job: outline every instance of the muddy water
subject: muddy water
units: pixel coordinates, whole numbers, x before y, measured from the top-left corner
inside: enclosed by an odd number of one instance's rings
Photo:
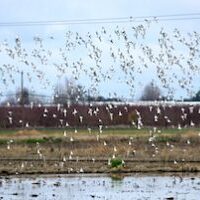
[[[163,176],[159,175],[136,174],[132,174],[124,177],[111,177],[107,175],[58,175],[54,176],[50,175],[42,176],[21,176],[1,177],[0,182],[0,199],[13,200],[33,199],[48,200],[70,200],[74,199],[81,200],[97,199],[101,200],[110,200],[123,199],[127,200],[144,199],[164,199],[168,198],[175,199],[200,199],[200,174],[190,174],[186,176],[168,174]]]

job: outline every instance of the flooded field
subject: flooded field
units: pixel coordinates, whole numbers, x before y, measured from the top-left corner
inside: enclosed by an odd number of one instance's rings
[[[1,177],[0,182],[0,199],[12,200],[31,199],[52,200],[50,199],[61,200],[82,199],[86,200],[93,199],[105,200],[124,199],[128,200],[137,199],[187,199],[198,199],[200,195],[200,174],[191,174],[182,176],[177,174],[156,175],[142,174],[133,174],[120,177],[117,176],[111,177],[107,175],[64,175],[20,176]]]

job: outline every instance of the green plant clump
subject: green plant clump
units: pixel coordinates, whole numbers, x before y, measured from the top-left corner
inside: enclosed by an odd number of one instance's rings
[[[113,158],[115,159],[111,159],[111,167],[114,168],[120,167],[124,165],[124,163],[122,159],[120,158]]]

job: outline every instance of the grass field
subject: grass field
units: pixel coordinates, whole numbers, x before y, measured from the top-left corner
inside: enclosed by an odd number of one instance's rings
[[[122,159],[129,165],[124,168],[129,171],[140,170],[147,171],[156,170],[171,171],[169,170],[188,171],[200,171],[200,158],[199,154],[200,150],[200,128],[188,128],[180,130],[174,129],[164,129],[155,131],[153,128],[138,129],[128,128],[106,128],[100,133],[99,129],[94,129],[90,130],[86,129],[53,129],[21,130],[0,130],[0,159],[5,161],[0,164],[0,172],[5,170],[9,166],[5,164],[13,161],[17,162],[14,168],[10,168],[11,171],[19,170],[27,172],[24,167],[21,170],[21,162],[26,163],[30,160],[32,160],[34,168],[28,167],[29,172],[41,170],[50,172],[46,167],[40,168],[45,163],[54,160],[58,164],[52,164],[52,171],[55,173],[58,168],[62,171],[71,168],[76,168],[82,166],[80,159],[85,162],[85,167],[89,171],[96,172],[103,165],[102,172],[108,170],[108,160],[114,157]],[[65,168],[55,167],[56,166],[60,166],[60,163],[64,163]],[[42,162],[38,165],[34,164],[37,160]],[[133,164],[137,161],[137,165]]]
[[[98,128],[90,129],[74,129],[76,128],[67,129],[59,128],[61,129],[49,128],[40,128],[36,129],[0,129],[0,143],[4,143],[2,141],[10,140],[11,139],[17,142],[21,141],[29,141],[34,140],[36,141],[40,139],[41,141],[44,140],[43,142],[48,141],[48,139],[54,139],[56,142],[56,139],[64,140],[69,137],[73,137],[79,140],[88,140],[96,138],[98,136],[101,138],[105,138],[114,137],[119,138],[123,137],[130,138],[135,138],[143,140],[148,140],[151,136],[158,142],[166,142],[169,138],[169,141],[174,139],[176,141],[181,140],[181,138],[188,138],[194,140],[198,139],[200,135],[200,128],[186,128],[179,130],[175,128],[169,128],[165,129],[163,128],[154,130],[153,128],[145,128],[141,129],[129,128],[103,128],[101,132]]]

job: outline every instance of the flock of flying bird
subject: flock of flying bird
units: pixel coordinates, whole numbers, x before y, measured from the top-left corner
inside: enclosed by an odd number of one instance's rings
[[[39,81],[43,87],[48,89],[48,86],[52,84],[51,78],[48,78],[48,71],[54,71],[54,77],[71,76],[77,81],[84,80],[90,83],[89,87],[94,93],[98,91],[98,88],[103,82],[108,84],[113,82],[126,85],[130,89],[130,93],[133,97],[137,89],[137,84],[144,84],[142,76],[150,73],[157,83],[167,90],[167,92],[170,97],[174,95],[174,86],[177,85],[191,95],[193,91],[193,79],[200,74],[200,68],[198,64],[200,56],[199,47],[200,35],[195,31],[187,34],[183,34],[176,28],[172,31],[168,32],[162,27],[158,33],[152,33],[151,27],[155,26],[154,21],[146,20],[144,24],[124,27],[118,26],[110,29],[103,27],[96,31],[83,34],[77,32],[67,31],[60,47],[54,48],[57,40],[54,36],[50,36],[47,41],[38,36],[33,37],[34,43],[31,48],[24,46],[21,37],[16,37],[14,43],[6,40],[0,43],[0,53],[2,60],[9,61],[0,66],[0,74],[3,87],[9,87],[10,83],[16,84],[16,74],[24,70],[26,79],[34,85],[35,81]],[[54,47],[52,48],[45,44],[45,41],[54,43]],[[116,91],[113,95],[117,95]]]

